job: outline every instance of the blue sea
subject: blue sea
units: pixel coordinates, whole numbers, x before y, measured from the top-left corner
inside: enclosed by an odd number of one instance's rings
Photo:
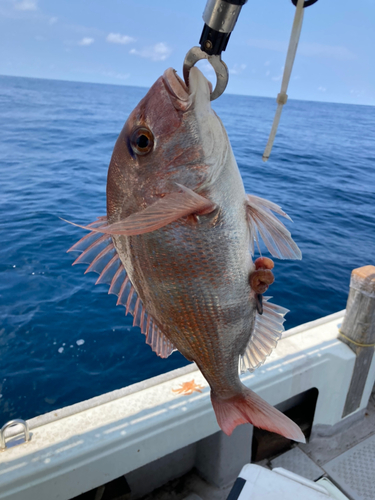
[[[6,77],[0,77],[0,231],[0,425],[13,418],[27,419],[128,385],[185,365],[187,361],[177,352],[164,361],[151,351],[139,329],[132,327],[132,318],[124,315],[124,308],[115,306],[116,296],[107,294],[107,285],[94,286],[97,276],[94,272],[83,276],[85,266],[71,266],[75,255],[66,253],[67,249],[84,235],[84,231],[62,222],[59,217],[86,224],[106,213],[106,175],[114,143],[129,113],[147,92],[145,88]],[[270,160],[263,164],[261,157],[271,126],[276,105],[274,99],[228,95],[224,95],[212,104],[226,127],[248,192],[265,197],[281,205],[295,223],[286,223],[303,254],[303,261],[277,261],[275,269],[276,281],[270,290],[275,302],[289,309],[286,329],[345,308],[351,270],[375,262],[375,107],[299,101],[290,99],[285,107]]]

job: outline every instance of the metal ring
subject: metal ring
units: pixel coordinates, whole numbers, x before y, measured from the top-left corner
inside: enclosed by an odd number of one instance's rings
[[[207,59],[212,66],[215,72],[217,80],[216,85],[213,91],[210,95],[210,100],[212,101],[218,98],[225,90],[227,86],[229,78],[229,72],[226,64],[221,59],[221,55],[209,55],[203,51],[197,46],[191,49],[186,55],[183,66],[183,74],[186,85],[188,86],[189,76],[190,69],[200,60]]]
[[[10,427],[20,424],[23,428],[23,430],[25,437],[25,442],[31,441],[30,440],[30,435],[29,428],[27,422],[21,419],[16,419],[8,422],[0,429],[0,451],[4,451],[6,448],[5,434],[5,430]]]
[[[305,0],[303,7],[304,8],[308,7],[312,5],[318,1],[319,0]],[[298,6],[297,5],[298,0],[291,0],[294,6]]]

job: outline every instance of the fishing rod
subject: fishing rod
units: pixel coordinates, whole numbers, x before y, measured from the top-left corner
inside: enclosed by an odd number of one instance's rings
[[[211,101],[220,97],[227,87],[229,76],[228,67],[221,58],[221,53],[225,50],[242,8],[248,0],[208,0],[203,14],[204,26],[199,42],[200,46],[192,47],[186,55],[183,65],[183,75],[187,86],[189,79],[189,71],[199,60],[207,59],[214,69],[216,76],[216,84],[210,96]],[[276,99],[278,105],[269,137],[263,156],[264,161],[268,161],[281,116],[282,109],[286,102],[288,97],[286,93],[290,78],[296,53],[303,21],[303,10],[319,0],[291,0],[296,9],[282,80],[281,90]]]

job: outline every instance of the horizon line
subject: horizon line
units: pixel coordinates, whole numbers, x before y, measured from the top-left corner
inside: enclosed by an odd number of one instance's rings
[[[19,78],[38,80],[54,81],[58,82],[71,83],[78,83],[98,85],[107,85],[119,87],[128,87],[145,89],[149,89],[151,87],[139,85],[131,85],[123,83],[111,83],[97,82],[82,80],[73,80],[57,78],[36,77],[32,76],[25,76],[4,74],[0,74],[0,77]],[[358,106],[365,106],[374,107],[375,104],[368,104],[353,103],[334,101],[322,101],[311,99],[301,99],[290,97],[288,94],[288,100],[306,102],[313,102],[327,104],[338,104]],[[269,99],[275,99],[276,102],[276,97],[272,96],[267,96],[247,94],[231,93],[227,93],[223,95],[228,95],[246,97],[262,98]]]

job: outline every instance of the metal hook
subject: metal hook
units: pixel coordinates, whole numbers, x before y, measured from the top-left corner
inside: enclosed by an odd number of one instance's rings
[[[206,59],[212,66],[215,72],[217,80],[216,85],[210,96],[210,100],[212,101],[216,99],[225,91],[229,78],[229,74],[227,66],[221,59],[221,55],[209,55],[203,51],[200,47],[196,46],[189,50],[189,51],[186,55],[183,66],[183,74],[186,85],[188,85],[189,75],[190,70],[199,60]]]

